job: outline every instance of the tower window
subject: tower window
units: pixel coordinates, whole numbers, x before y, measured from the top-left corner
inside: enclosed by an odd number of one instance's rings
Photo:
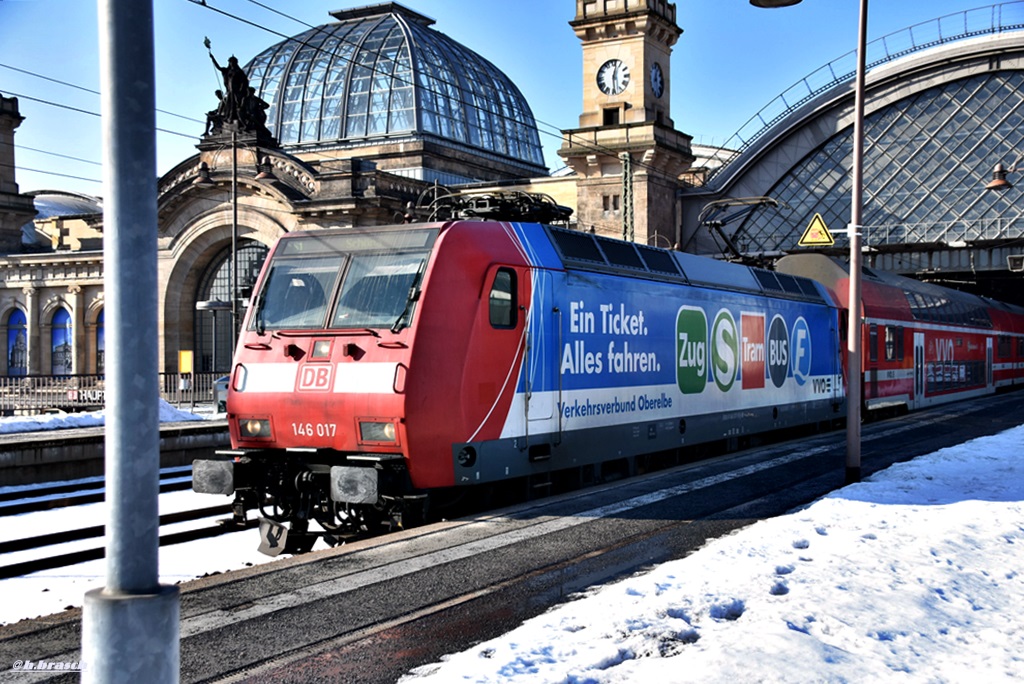
[[[616,107],[617,108],[607,108],[603,110],[603,125],[610,126],[618,125],[620,122],[620,109]]]

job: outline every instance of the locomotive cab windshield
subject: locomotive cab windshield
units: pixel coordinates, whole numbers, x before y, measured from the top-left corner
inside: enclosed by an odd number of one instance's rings
[[[377,233],[371,240],[365,235],[311,235],[286,238],[272,257],[249,323],[249,329],[262,333],[267,330],[323,329],[329,322],[332,328],[357,329],[390,329],[396,331],[409,323],[421,276],[437,231],[421,231],[416,233],[394,232]]]

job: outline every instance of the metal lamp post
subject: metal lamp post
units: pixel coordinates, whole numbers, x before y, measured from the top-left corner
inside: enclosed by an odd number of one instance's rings
[[[848,231],[850,250],[848,308],[848,366],[846,483],[861,481],[861,427],[862,363],[861,286],[861,236],[859,231],[862,226],[864,129],[864,108],[867,18],[868,0],[859,0],[860,4],[855,89],[855,107],[854,114],[851,219]],[[783,7],[797,4],[802,0],[749,0],[752,5],[765,8]]]
[[[230,303],[218,300],[208,300],[206,301],[197,301],[195,307],[197,311],[210,311],[212,314],[212,348],[211,371],[215,373],[218,371],[217,358],[218,345],[217,344],[217,313],[220,311],[228,311],[232,309]]]
[[[237,344],[237,337],[241,322],[238,253],[238,236],[239,232],[238,211],[239,206],[238,191],[239,178],[238,171],[238,131],[231,130],[231,178],[230,199],[232,216],[231,221],[231,233],[229,287],[230,302],[224,303],[231,312],[231,348],[232,354]],[[254,178],[258,181],[275,181],[276,177],[273,172],[269,157],[259,157],[259,148],[254,151],[256,172]],[[205,188],[215,187],[216,183],[211,178],[209,164],[201,161],[197,177],[192,182],[193,186]]]
[[[236,344],[239,318],[238,303],[238,267],[237,263],[238,237],[238,198],[237,131],[232,130],[231,135],[231,177],[230,200],[232,210],[229,284],[231,320],[231,344],[232,354]],[[211,179],[209,165],[205,162],[201,162],[197,176],[191,184],[198,187],[215,187],[216,183]]]

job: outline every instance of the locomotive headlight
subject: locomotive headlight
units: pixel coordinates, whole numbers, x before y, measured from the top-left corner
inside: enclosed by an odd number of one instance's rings
[[[271,431],[269,419],[263,419],[251,418],[249,419],[242,419],[238,421],[239,433],[242,438],[256,438],[267,439],[271,437]]]
[[[372,442],[396,442],[396,431],[394,423],[390,422],[360,422],[359,425],[361,441]]]

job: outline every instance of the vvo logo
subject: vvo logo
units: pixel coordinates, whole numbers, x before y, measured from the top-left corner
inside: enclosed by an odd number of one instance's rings
[[[296,391],[315,392],[329,392],[333,387],[333,382],[334,366],[329,364],[319,365],[311,365],[300,366],[297,382]]]

